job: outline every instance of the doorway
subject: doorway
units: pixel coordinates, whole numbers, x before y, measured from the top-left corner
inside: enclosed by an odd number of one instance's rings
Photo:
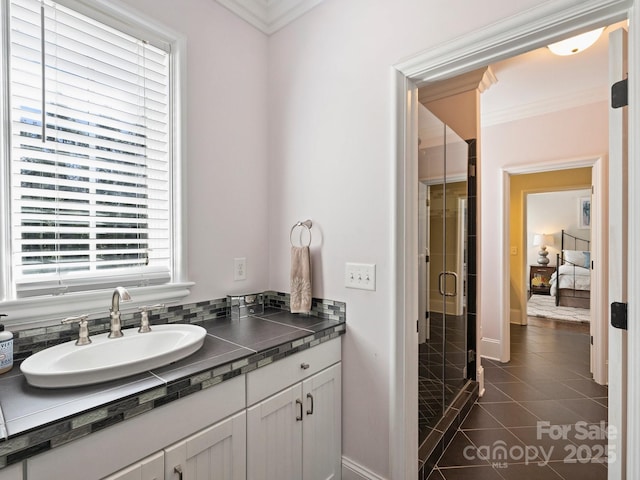
[[[569,185],[566,189],[544,188],[527,188],[521,196],[523,200],[522,235],[520,243],[523,247],[524,275],[521,279],[524,283],[524,287],[520,293],[525,295],[526,302],[523,306],[520,324],[527,325],[529,318],[541,318],[549,324],[568,322],[586,327],[590,324],[591,318],[590,297],[591,293],[591,225],[578,224],[582,217],[578,216],[581,201],[591,206],[591,170],[587,168],[588,182],[580,188],[573,188]],[[516,221],[512,205],[511,214],[511,225]],[[558,270],[561,274],[562,288],[559,290]],[[513,278],[514,262],[512,258],[511,268]],[[525,178],[523,183],[529,183],[529,179]],[[513,196],[513,177],[512,179],[512,200]],[[513,237],[511,244],[515,243]]]
[[[526,324],[527,289],[526,273],[527,263],[524,255],[513,256],[511,247],[516,247],[520,253],[525,252],[530,246],[522,234],[525,230],[524,209],[524,197],[529,189],[548,190],[582,186],[592,190],[590,242],[595,268],[591,270],[591,291],[590,310],[593,321],[589,323],[589,331],[592,338],[591,347],[591,371],[596,382],[602,385],[607,384],[607,371],[608,339],[607,332],[608,252],[607,243],[608,179],[602,172],[605,160],[601,157],[593,158],[538,162],[516,168],[503,170],[505,186],[505,201],[503,205],[503,216],[502,227],[505,237],[505,244],[511,246],[503,255],[503,261],[508,269],[511,287],[509,296],[504,296],[508,307],[503,325],[505,329],[504,338],[510,339],[511,324]],[[510,345],[508,341],[503,346],[507,352],[505,357],[495,357],[503,362],[510,359]],[[574,211],[577,218],[578,206],[576,202]],[[560,232],[557,232],[560,244]],[[571,226],[568,219],[566,226]]]
[[[417,176],[417,160],[415,150],[417,139],[415,110],[417,85],[423,85],[430,81],[446,79],[482,66],[497,60],[542,46],[560,38],[568,36],[577,29],[583,30],[603,24],[610,24],[632,15],[632,25],[640,24],[640,10],[630,7],[631,2],[613,1],[598,2],[597,8],[592,4],[570,2],[560,0],[551,8],[536,8],[437,48],[429,50],[396,66],[397,146],[397,190],[396,269],[398,281],[395,296],[395,315],[398,320],[394,333],[395,368],[392,380],[398,394],[392,396],[391,417],[391,478],[413,478],[415,471],[415,452],[412,439],[417,423],[410,412],[415,411],[416,386],[405,380],[412,378],[413,360],[417,357],[417,349],[413,348],[416,336],[415,323],[417,316],[417,270],[406,266],[414,265],[417,252],[416,229],[416,214],[417,185],[413,184]],[[640,179],[640,153],[634,149],[636,139],[630,136],[630,183]],[[507,264],[491,267],[492,284],[504,285],[509,273]],[[640,387],[633,374],[640,363],[629,361],[629,394],[639,394]],[[630,351],[634,357],[640,354],[640,339],[640,332],[629,332]],[[508,188],[508,179],[503,176],[502,185],[496,192],[484,192],[503,202]],[[640,237],[640,230],[635,219],[630,219],[630,243],[637,242]],[[638,98],[637,75],[629,75],[630,98]],[[496,301],[488,301],[498,306],[506,305],[505,291],[498,287],[495,293]],[[640,293],[640,279],[631,278],[629,282],[630,297]],[[640,417],[632,416],[628,423],[630,431],[640,431]],[[501,252],[508,246],[508,238],[501,237],[496,244],[491,246]],[[640,471],[640,459],[627,459],[630,471]],[[640,70],[640,61],[631,53],[631,73]],[[637,264],[640,260],[635,252],[630,252],[630,263]],[[479,294],[482,302],[487,288],[481,285]],[[630,45],[638,45],[638,38],[632,34]],[[478,342],[482,341],[486,333],[479,329]],[[640,123],[640,115],[634,111],[634,122]],[[479,378],[482,382],[482,367],[478,366]],[[634,202],[636,193],[631,193],[630,202]],[[497,316],[502,317],[508,312],[500,311]],[[502,345],[498,342],[494,347],[500,349]],[[482,270],[490,265],[481,265]]]

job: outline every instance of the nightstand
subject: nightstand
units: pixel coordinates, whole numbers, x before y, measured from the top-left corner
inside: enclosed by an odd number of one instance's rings
[[[530,294],[537,294],[550,295],[550,282],[552,274],[556,271],[556,267],[550,266],[530,265]]]

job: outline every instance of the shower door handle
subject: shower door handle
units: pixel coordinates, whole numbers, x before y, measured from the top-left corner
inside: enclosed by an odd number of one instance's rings
[[[453,276],[454,281],[453,288],[453,293],[449,293],[445,292],[445,296],[448,296],[453,297],[457,296],[458,288],[458,274],[455,272],[450,271],[446,271],[444,276],[448,275]]]
[[[458,276],[456,272],[448,271],[439,273],[438,282],[439,293],[444,296],[452,297],[457,296],[458,282]],[[453,293],[449,293],[447,292],[444,284],[443,279],[445,279],[447,275],[453,276],[454,280],[454,284]]]

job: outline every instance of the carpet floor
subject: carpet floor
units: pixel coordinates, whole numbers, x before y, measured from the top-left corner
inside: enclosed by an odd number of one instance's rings
[[[549,318],[557,320],[573,321],[586,323],[590,322],[590,310],[586,309],[560,306],[555,306],[555,297],[544,295],[536,295],[532,295],[527,304],[527,315],[535,317]]]

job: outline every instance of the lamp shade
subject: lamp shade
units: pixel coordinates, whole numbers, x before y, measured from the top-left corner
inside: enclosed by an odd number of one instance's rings
[[[533,244],[535,246],[549,246],[554,244],[554,239],[553,235],[543,234],[536,234],[534,235]]]

